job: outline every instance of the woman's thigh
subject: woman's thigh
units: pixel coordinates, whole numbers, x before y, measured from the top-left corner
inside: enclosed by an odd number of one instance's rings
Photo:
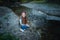
[[[22,29],[26,29],[29,28],[25,25],[22,25],[21,27]]]

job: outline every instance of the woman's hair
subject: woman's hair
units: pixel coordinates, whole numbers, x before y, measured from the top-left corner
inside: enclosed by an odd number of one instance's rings
[[[21,12],[21,16],[23,12],[26,14],[26,11],[23,11]]]
[[[23,24],[26,24],[27,23],[27,19],[26,16],[21,18],[23,19],[22,20]],[[23,12],[26,14],[26,12],[24,11],[20,14],[22,15]]]

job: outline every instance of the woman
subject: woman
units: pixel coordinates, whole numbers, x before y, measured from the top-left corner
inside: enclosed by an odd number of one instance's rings
[[[27,22],[26,13],[27,12],[22,12],[20,18],[20,24],[21,26],[20,31],[24,32],[24,30],[26,30],[29,26]]]

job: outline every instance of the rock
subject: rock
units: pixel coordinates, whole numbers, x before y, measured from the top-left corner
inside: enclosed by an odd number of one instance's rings
[[[30,25],[35,28],[41,28],[45,26],[47,20],[46,19],[46,15],[43,16],[41,13],[40,16],[35,14],[30,14],[28,17],[29,22],[30,20]]]
[[[1,26],[0,33],[2,33],[5,34],[6,32],[15,35],[16,38],[19,38],[20,40],[37,40],[40,39],[40,35],[38,33],[33,31],[33,29],[30,31],[30,29],[26,30],[24,32],[20,32],[20,25],[19,25],[19,19],[18,19],[18,16],[12,10],[6,7],[0,7],[0,13],[1,15],[0,15],[0,26]],[[2,13],[4,13],[2,14]],[[2,25],[2,26],[1,25]]]

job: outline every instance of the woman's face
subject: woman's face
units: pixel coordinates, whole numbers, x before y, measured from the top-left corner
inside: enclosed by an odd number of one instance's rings
[[[26,17],[26,13],[24,12],[22,12],[22,17]]]

